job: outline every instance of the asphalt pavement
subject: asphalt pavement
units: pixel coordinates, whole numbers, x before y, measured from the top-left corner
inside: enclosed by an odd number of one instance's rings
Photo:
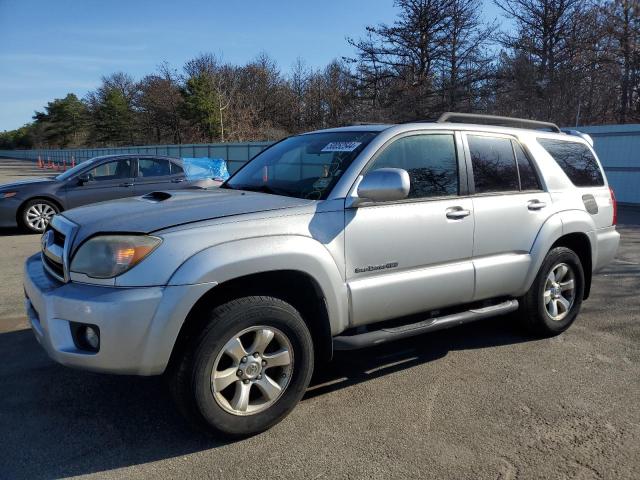
[[[408,479],[517,479],[564,478],[587,479],[639,479],[640,463],[640,210],[620,209],[622,244],[617,260],[594,278],[591,296],[573,327],[556,338],[540,340],[523,335],[512,318],[498,318],[362,351],[337,354],[333,361],[318,371],[304,399],[288,418],[270,431],[246,440],[232,442],[209,439],[190,430],[174,408],[162,379],[100,375],[65,368],[49,360],[32,335],[23,312],[22,267],[25,258],[38,249],[38,235],[26,235],[14,229],[0,232],[0,479],[44,479],[77,476],[96,478],[335,479]],[[0,159],[0,183],[43,173],[31,165]]]

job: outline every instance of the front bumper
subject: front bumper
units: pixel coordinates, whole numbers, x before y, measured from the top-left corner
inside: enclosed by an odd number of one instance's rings
[[[165,369],[182,324],[191,308],[200,296],[215,284],[205,284],[166,287],[162,286],[123,288],[96,286],[77,283],[62,283],[54,279],[44,271],[40,255],[37,254],[27,259],[24,269],[25,306],[32,329],[37,339],[52,359],[64,365],[93,371],[124,374],[150,375],[161,374]],[[100,328],[100,350],[94,353],[79,349],[75,344],[71,333],[70,322],[75,322],[96,325]]]
[[[14,197],[8,198],[0,198],[0,227],[4,228],[13,227],[17,226],[17,211],[20,206],[22,201]]]

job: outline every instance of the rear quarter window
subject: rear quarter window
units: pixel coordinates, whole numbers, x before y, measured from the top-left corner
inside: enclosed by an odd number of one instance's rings
[[[597,161],[595,157],[587,146],[581,143],[558,140],[539,138],[538,143],[551,155],[574,185],[578,187],[595,187],[604,185],[604,179]]]

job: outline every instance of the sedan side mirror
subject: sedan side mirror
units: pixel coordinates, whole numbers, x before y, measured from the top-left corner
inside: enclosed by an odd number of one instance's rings
[[[357,191],[358,196],[352,204],[352,206],[356,206],[367,201],[372,202],[381,202],[401,200],[407,198],[410,190],[410,179],[407,171],[403,169],[393,168],[380,168],[372,171],[366,174],[358,186]]]
[[[86,174],[82,174],[77,177],[78,183],[79,185],[83,185],[91,181],[91,175],[87,173]]]

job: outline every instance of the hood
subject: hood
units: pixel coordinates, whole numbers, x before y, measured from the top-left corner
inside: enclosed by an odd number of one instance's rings
[[[47,178],[44,177],[40,178],[33,178],[22,180],[0,185],[0,191],[5,191],[9,190],[18,189],[21,187],[34,185],[37,184],[43,184],[55,182],[55,178],[53,177]]]
[[[98,232],[122,232],[149,233],[178,225],[230,216],[288,208],[315,203],[310,200],[253,192],[236,191],[227,189],[216,189],[211,191],[204,190],[157,192],[140,197],[134,197],[113,201],[93,204],[65,211],[63,215],[80,227],[76,235],[76,245]]]

